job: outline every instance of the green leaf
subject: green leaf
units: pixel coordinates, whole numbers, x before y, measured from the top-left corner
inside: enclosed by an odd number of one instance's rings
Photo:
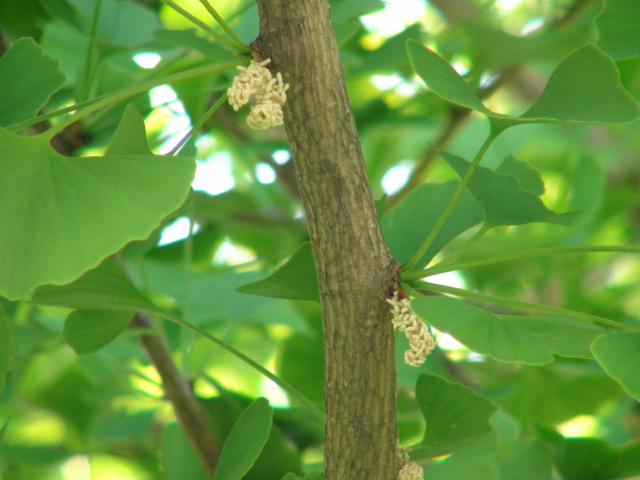
[[[630,332],[623,333],[614,333],[601,336],[592,344],[591,349],[596,360],[610,377],[617,381],[630,396],[640,401],[640,350],[640,333]]]
[[[494,457],[498,451],[500,446],[496,432],[491,432],[490,434],[471,445],[455,452],[441,462],[434,463],[425,470],[425,477],[429,480],[449,480],[453,479],[476,480],[500,480],[499,473],[495,463]]]
[[[499,458],[497,463],[502,479],[535,480],[552,480],[552,462],[550,454],[544,444],[538,438],[531,438],[517,442],[505,451]]]
[[[554,354],[578,358],[591,358],[589,346],[597,336],[608,331],[588,322],[568,317],[551,315],[543,316],[518,316],[496,315],[486,310],[449,297],[439,297],[431,296],[415,298],[411,303],[413,311],[427,323],[450,334],[473,351],[490,356],[500,361],[533,365],[544,365],[554,361]]]
[[[340,23],[383,9],[385,5],[382,0],[347,0],[345,1],[334,2],[331,6],[331,17],[334,24]]]
[[[5,421],[3,425],[0,429],[0,447],[2,444],[3,438],[6,431],[9,423],[10,417],[8,417]]]
[[[439,55],[415,41],[409,39],[407,46],[410,61],[416,73],[434,93],[449,102],[488,114],[492,113],[485,107],[477,96],[449,63]]]
[[[47,103],[51,95],[59,89],[65,81],[65,77],[60,70],[58,61],[49,56],[44,54],[43,49],[39,46],[28,36],[17,41],[0,59],[0,111],[0,126],[8,126],[35,117],[40,109]]]
[[[603,52],[592,44],[587,44],[564,59],[554,71],[541,96],[520,119],[546,119],[561,122],[625,123],[635,121],[640,115],[640,111],[636,102],[624,89],[620,84],[619,73],[613,61]]]
[[[308,241],[300,246],[291,258],[271,275],[262,280],[241,286],[236,289],[238,292],[255,295],[296,300],[306,300],[319,301],[319,295],[316,272],[311,245]]]
[[[144,120],[135,106],[128,103],[110,145],[105,152],[105,156],[129,155],[138,154],[144,155],[153,153],[149,149],[148,145]]]
[[[602,10],[595,20],[595,24],[599,33],[597,45],[609,55],[615,59],[621,59],[630,57],[640,55],[640,9],[636,0],[605,0],[604,5]]]
[[[522,188],[514,176],[499,173],[484,167],[478,166],[469,182],[468,187],[480,205],[485,214],[487,226],[518,225],[534,222],[550,223],[565,225],[570,224],[577,216],[579,212],[569,212],[562,214],[558,214],[546,208],[538,195]],[[438,152],[461,177],[463,177],[471,163],[460,157],[444,151]]]
[[[243,412],[231,431],[224,444],[216,470],[214,480],[241,480],[255,462],[267,440],[271,428],[273,411],[265,398],[258,398]]]
[[[515,177],[521,189],[533,193],[538,196],[542,195],[545,191],[545,187],[542,179],[538,171],[525,162],[519,161],[512,156],[507,156],[496,170],[498,173]]]
[[[282,480],[321,480],[322,478],[322,472],[312,472],[302,477],[299,477],[292,473],[289,473],[282,478]]]
[[[5,383],[5,377],[15,357],[15,345],[11,326],[3,308],[0,305],[0,392],[4,391]]]
[[[513,117],[492,112],[485,107],[477,96],[448,62],[437,54],[414,41],[408,41],[407,46],[412,64],[416,72],[434,93],[449,102],[475,110],[488,116],[494,125],[502,130],[518,124],[531,123],[587,122],[592,123],[625,123],[635,121],[640,115],[640,109],[635,101],[620,84],[619,73],[613,61],[603,52],[594,45],[588,44],[568,55],[553,72],[540,98],[521,117]]]
[[[416,388],[416,397],[421,411],[426,421],[426,431],[423,440],[413,447],[412,458],[429,458],[451,453],[475,442],[490,433],[492,429],[488,421],[496,410],[496,406],[489,400],[475,393],[469,388],[462,385],[449,382],[438,376],[429,374],[421,374],[418,380]]]
[[[144,310],[159,313],[160,309],[137,289],[133,283],[128,279],[111,259],[107,259],[98,267],[89,271],[70,284],[59,286],[45,285],[36,289],[30,301],[37,304],[81,309],[119,310],[134,311]]]
[[[233,53],[196,35],[196,29],[190,29],[186,30],[158,30],[153,33],[154,38],[158,41],[162,43],[170,46],[194,50],[205,56],[213,58],[218,61],[225,61],[233,59]]]
[[[0,256],[0,294],[12,300],[26,297],[35,287],[45,284],[67,284],[131,241],[146,238],[166,216],[181,206],[189,192],[195,169],[195,162],[187,158],[150,155],[127,155],[73,158],[62,156],[52,149],[46,136],[22,137],[0,129],[0,203],[3,207],[0,213],[0,242],[3,246]]]
[[[173,423],[166,426],[163,433],[163,447],[164,473],[166,476],[166,480],[208,480],[208,476],[197,454],[178,423]]]
[[[603,480],[620,478],[620,473],[619,465],[620,453],[613,449],[608,443],[596,438],[564,438],[556,442],[553,450],[554,462],[564,480]]]
[[[414,190],[383,217],[382,227],[385,238],[394,256],[399,263],[404,263],[418,250],[449,202],[459,184],[456,179],[442,184],[429,183],[421,185]],[[436,255],[441,248],[458,235],[482,221],[483,217],[481,210],[472,195],[465,191],[434,241],[423,257],[416,263],[416,269],[424,266]]]
[[[606,403],[618,398],[622,395],[621,387],[602,372],[594,370],[590,362],[557,361],[551,365],[536,367],[523,367],[511,383],[511,392],[500,401],[503,407],[525,424],[557,425],[578,415],[593,415]]]
[[[100,349],[115,339],[126,327],[135,313],[135,311],[109,310],[89,310],[79,309],[69,314],[64,324],[63,335],[64,340],[78,355],[90,354]]]

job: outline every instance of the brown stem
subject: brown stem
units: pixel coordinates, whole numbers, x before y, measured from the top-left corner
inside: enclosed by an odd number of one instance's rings
[[[385,244],[377,217],[345,84],[326,0],[258,0],[261,34],[253,45],[259,56],[272,59],[272,67],[281,73],[290,86],[284,112],[285,126],[298,176],[298,185],[307,216],[317,270],[323,315],[325,360],[326,410],[324,480],[393,480],[396,475],[396,447],[395,376],[393,332],[386,302],[394,287],[398,267]]]
[[[162,380],[164,390],[168,399],[172,404],[179,423],[198,455],[209,477],[213,477],[220,454],[220,450],[208,426],[204,412],[194,395],[187,381],[177,369],[171,357],[171,353],[162,339],[155,335],[140,335],[139,340],[159,374]],[[153,329],[154,322],[146,312],[138,312],[133,318],[130,326]]]

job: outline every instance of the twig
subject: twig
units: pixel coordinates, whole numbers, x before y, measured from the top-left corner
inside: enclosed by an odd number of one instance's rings
[[[140,335],[139,340],[160,375],[166,395],[173,406],[177,418],[182,428],[198,455],[209,476],[213,477],[220,454],[220,449],[214,438],[208,426],[204,412],[194,395],[187,381],[175,366],[170,351],[162,339],[156,335]],[[139,312],[132,318],[131,327],[154,328],[154,322],[146,312]]]

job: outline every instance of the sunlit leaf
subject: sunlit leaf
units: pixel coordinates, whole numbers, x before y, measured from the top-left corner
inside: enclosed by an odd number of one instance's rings
[[[128,104],[125,110],[111,142],[105,153],[105,156],[128,155],[140,154],[143,155],[152,153],[149,148],[148,145],[144,120],[142,116],[134,105]]]
[[[241,480],[255,462],[266,442],[271,428],[273,411],[265,398],[258,398],[245,410],[236,423],[225,441],[213,480]]]
[[[319,301],[319,294],[314,260],[310,243],[305,243],[295,252],[292,258],[265,279],[238,287],[237,291],[243,293],[278,298]]]
[[[451,199],[459,183],[456,179],[442,184],[429,183],[421,185],[414,190],[383,217],[382,226],[385,238],[395,258],[401,263],[406,262],[418,249],[431,230]],[[482,221],[483,217],[478,204],[470,194],[465,191],[434,241],[423,257],[417,262],[416,267],[423,267],[435,256],[440,249],[456,236]]]
[[[640,401],[640,361],[640,333],[630,332],[614,333],[599,337],[591,346],[596,361],[600,364],[610,377],[617,381],[630,396]]]
[[[554,361],[554,353],[568,357],[591,358],[589,344],[598,336],[608,331],[588,322],[566,317],[553,315],[539,316],[519,316],[497,315],[486,310],[449,297],[437,296],[415,298],[411,303],[413,311],[427,323],[450,334],[473,351],[484,354],[501,361],[534,365],[544,365]]]
[[[534,222],[539,222],[566,225],[571,223],[577,216],[579,212],[569,212],[562,214],[558,214],[546,208],[538,195],[522,188],[514,176],[496,172],[480,165],[475,171],[468,184],[469,188],[485,213],[487,226],[518,225]],[[440,155],[454,168],[460,177],[463,177],[470,165],[468,161],[460,157],[444,151],[439,151]]]
[[[79,309],[69,314],[64,324],[63,337],[66,343],[79,355],[90,354],[100,349],[115,339],[122,330],[124,330],[131,320],[135,311],[117,310],[87,310]]]
[[[445,100],[468,108],[489,114],[493,113],[486,109],[480,100],[477,96],[455,70],[446,60],[436,53],[412,40],[407,41],[407,47],[411,63],[415,71],[433,92]]]
[[[490,433],[492,429],[488,421],[496,410],[496,406],[489,400],[475,393],[469,388],[459,384],[449,382],[438,376],[429,374],[421,374],[418,380],[416,388],[416,397],[421,411],[426,421],[426,430],[423,440],[413,447],[412,458],[429,458],[451,453],[475,442]]]
[[[11,326],[3,308],[0,305],[0,392],[4,391],[5,383],[5,377],[7,372],[10,368],[15,356],[15,345]]]
[[[588,122],[619,123],[632,122],[640,116],[640,110],[635,100],[624,89],[620,84],[619,73],[613,61],[599,49],[593,45],[587,44],[566,57],[554,71],[544,91],[532,107],[519,118],[524,119],[547,119],[560,122]]]
[[[0,213],[0,243],[3,247],[0,253],[0,294],[12,299],[25,298],[34,287],[45,284],[64,284],[72,281],[132,240],[144,239],[159,225],[163,218],[181,206],[188,194],[196,163],[187,158],[150,155],[127,155],[73,158],[62,156],[52,149],[46,136],[21,137],[0,129],[0,205],[4,206]]]
[[[385,5],[382,0],[349,0],[334,2],[331,7],[331,16],[334,23],[341,23],[361,16],[370,13],[383,9]]]
[[[65,77],[60,70],[58,61],[49,56],[44,54],[43,49],[39,46],[28,36],[17,41],[0,58],[0,112],[0,126],[8,126],[35,117],[38,112],[48,101],[51,95],[59,89],[65,81]]]
[[[616,59],[620,59],[640,55],[640,9],[636,0],[605,0],[604,5],[602,10],[595,20],[595,24],[599,33],[597,43],[599,47],[612,57]]]
[[[533,105],[521,117],[513,117],[492,112],[485,107],[477,96],[449,63],[437,54],[413,41],[409,41],[407,45],[412,64],[416,72],[434,93],[449,102],[475,110],[485,114],[501,129],[520,124],[529,123],[585,122],[598,123],[623,123],[635,121],[640,115],[640,110],[636,102],[622,87],[619,80],[619,73],[613,61],[603,52],[594,45],[588,44],[568,55],[557,67],[552,74],[543,93]]]

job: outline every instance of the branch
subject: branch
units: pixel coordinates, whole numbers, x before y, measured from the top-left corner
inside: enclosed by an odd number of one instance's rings
[[[177,418],[182,428],[198,455],[202,464],[210,477],[213,477],[220,454],[220,449],[212,435],[203,410],[194,395],[187,381],[176,368],[169,350],[161,338],[156,335],[140,335],[139,340],[159,374],[162,380],[164,390],[167,397],[172,404]],[[133,318],[130,326],[153,329],[154,325],[150,316],[145,312],[138,312]]]
[[[385,244],[377,217],[345,84],[326,0],[258,0],[261,36],[252,44],[257,57],[271,58],[273,66],[290,85],[284,110],[284,121],[298,177],[299,190],[307,216],[316,266],[323,313],[325,360],[326,408],[324,480],[391,480],[396,478],[396,449],[397,437],[395,395],[394,339],[386,300],[395,288],[398,266]]]

